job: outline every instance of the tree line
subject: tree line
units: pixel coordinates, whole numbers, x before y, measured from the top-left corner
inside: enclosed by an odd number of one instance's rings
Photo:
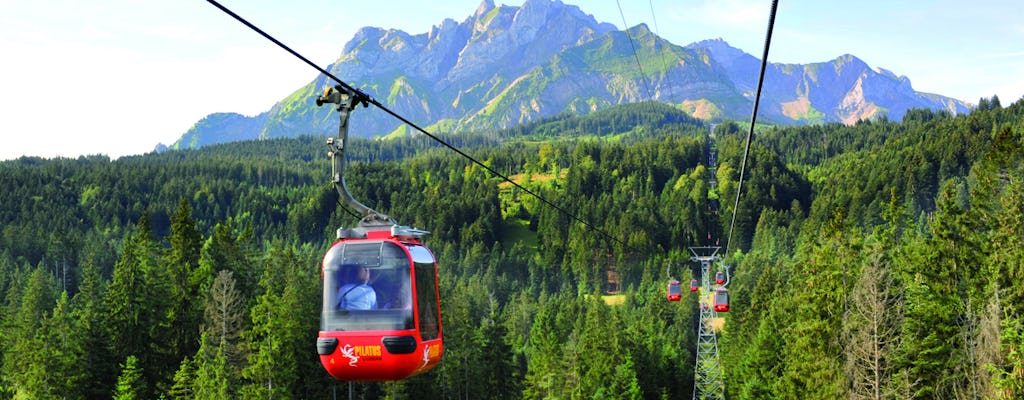
[[[733,211],[738,217],[726,264],[735,271],[733,306],[719,342],[730,398],[1012,398],[1021,394],[1020,320],[1022,228],[1020,203],[1022,102],[1003,108],[994,97],[967,116],[913,109],[901,123],[880,119],[849,126],[762,127],[755,136],[738,206],[723,200],[717,216],[708,209],[709,200],[735,198],[745,132],[737,123],[719,123],[713,131],[668,104],[635,103],[581,117],[560,116],[504,131],[443,135],[477,159],[572,214],[563,213],[423,137],[352,141],[348,183],[357,199],[407,225],[432,231],[425,241],[439,259],[446,355],[433,372],[396,383],[358,383],[352,388],[361,398],[691,398],[696,324],[693,300],[669,304],[664,293],[668,277],[690,279],[689,246],[702,246],[728,235]],[[320,306],[319,262],[339,226],[353,226],[357,218],[339,210],[321,137],[228,144],[110,160],[103,156],[57,159],[24,158],[0,163],[0,322],[3,329],[0,398],[319,398],[346,394],[348,387],[323,373],[314,349]],[[707,165],[709,151],[718,152],[717,169]],[[622,303],[607,301],[608,290],[618,290]]]

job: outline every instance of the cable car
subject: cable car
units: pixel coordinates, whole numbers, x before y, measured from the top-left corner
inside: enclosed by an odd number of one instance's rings
[[[713,310],[717,312],[729,312],[729,298],[728,289],[720,288],[715,291],[713,302]]]
[[[340,237],[326,254],[323,261],[323,309],[317,347],[323,366],[336,379],[350,381],[379,381],[404,379],[430,370],[440,361],[443,349],[436,262],[431,252],[419,242],[414,232],[403,232],[401,228],[379,229],[364,227],[339,230]]]
[[[336,240],[325,255],[322,264],[323,285],[321,322],[316,347],[323,367],[335,379],[349,381],[384,381],[399,380],[429,371],[440,362],[443,351],[443,340],[436,261],[431,251],[419,241],[428,232],[399,225],[391,218],[375,211],[355,200],[348,191],[344,178],[344,153],[349,112],[364,100],[358,92],[351,92],[339,87],[329,88],[316,101],[318,106],[324,103],[335,103],[342,119],[339,129],[340,146],[332,138],[328,139],[335,186],[343,200],[363,216],[356,228],[339,228]]]
[[[681,286],[680,282],[676,280],[672,280],[667,287],[667,299],[670,301],[680,301],[682,296],[681,295]]]
[[[697,292],[699,288],[698,281],[697,279],[692,279],[690,283],[690,291],[693,292]]]
[[[723,272],[719,271],[717,271],[715,277],[715,283],[719,285],[721,285],[725,283],[725,277]]]

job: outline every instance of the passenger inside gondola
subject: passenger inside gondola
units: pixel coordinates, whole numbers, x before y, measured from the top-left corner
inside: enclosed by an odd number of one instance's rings
[[[406,310],[411,309],[411,292],[408,283],[404,284],[399,284],[395,287],[383,308],[388,309],[404,309]]]
[[[377,296],[375,290],[369,285],[370,275],[369,269],[365,266],[355,265],[357,266],[349,266],[344,272],[350,275],[347,283],[340,287],[338,293],[338,308],[348,310],[369,310],[377,308]]]

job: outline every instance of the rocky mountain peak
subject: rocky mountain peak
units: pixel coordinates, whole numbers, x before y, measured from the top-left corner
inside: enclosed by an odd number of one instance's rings
[[[527,0],[520,6],[496,6],[493,0],[482,0],[474,13],[459,22],[448,17],[427,32],[413,35],[397,29],[365,27],[343,46],[343,53],[331,67],[331,72],[355,87],[363,88],[393,111],[422,126],[437,124],[460,131],[498,129],[564,112],[585,113],[627,102],[654,100],[670,103],[698,117],[748,119],[761,61],[720,39],[703,40],[680,48],[664,41],[642,24],[629,28],[629,38],[612,24],[600,22],[576,6],[556,0]],[[806,64],[768,64],[762,95],[761,117],[765,122],[790,123],[848,122],[883,115],[899,120],[908,108],[938,108],[960,113],[968,110],[965,104],[957,100],[914,92],[909,79],[882,69],[876,69],[849,53],[830,61]],[[250,136],[277,137],[336,131],[337,119],[330,108],[317,108],[310,99],[326,82],[318,77],[258,117],[222,116],[201,120],[175,146],[192,147]],[[350,134],[357,136],[384,136],[396,130],[402,124],[384,113],[362,111],[351,121]],[[658,66],[640,73],[634,68],[637,55],[663,54],[666,42],[673,60],[659,60]]]
[[[716,61],[724,65],[733,65],[739,60],[743,60],[747,62],[753,61],[760,62],[756,57],[746,53],[739,49],[731,46],[726,41],[721,38],[714,38],[701,41],[685,46],[692,49],[704,48],[712,54]]]
[[[839,74],[845,71],[850,71],[855,74],[859,74],[866,70],[871,70],[867,63],[853,55],[849,54],[844,54],[832,60],[831,63],[837,74]]]
[[[493,0],[483,0],[476,10],[473,17],[477,19],[486,14],[496,7]]]

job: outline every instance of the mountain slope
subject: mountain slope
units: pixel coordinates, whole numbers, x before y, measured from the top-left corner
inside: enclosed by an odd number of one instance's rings
[[[424,34],[412,35],[402,31],[368,27],[360,30],[344,47],[341,57],[327,69],[334,75],[365,91],[395,112],[436,132],[500,129],[564,112],[587,113],[613,105],[651,99],[673,104],[700,119],[749,118],[760,61],[721,40],[704,41],[680,47],[656,36],[643,24],[622,32],[573,6],[550,0],[528,0],[521,7],[496,6],[492,0],[484,0],[473,14],[460,23],[448,18]],[[884,115],[897,120],[910,108],[944,109],[957,113],[967,111],[965,103],[945,97],[914,92],[909,80],[881,69],[873,70],[855,56],[845,55],[829,62],[806,64],[771,64],[766,74],[760,118],[781,124],[855,121]],[[178,141],[175,147],[193,147],[232,140],[332,133],[337,129],[337,117],[329,107],[316,108],[313,97],[328,83],[322,75],[256,117],[234,116],[218,124],[208,116]],[[379,111],[361,111],[351,121],[350,133],[355,136],[372,137],[404,132],[399,121]]]
[[[908,78],[880,68],[873,70],[865,62],[850,54],[845,54],[831,61],[807,64],[785,64],[769,63],[762,92],[763,114],[778,123],[825,122],[840,122],[851,124],[860,119],[870,119],[884,115],[899,121],[908,109],[915,108],[944,109],[955,114],[968,111],[965,103],[954,99],[914,91]],[[700,41],[686,47],[696,49],[706,49],[725,69],[730,79],[750,98],[754,95],[761,60],[728,45],[721,39]]]

